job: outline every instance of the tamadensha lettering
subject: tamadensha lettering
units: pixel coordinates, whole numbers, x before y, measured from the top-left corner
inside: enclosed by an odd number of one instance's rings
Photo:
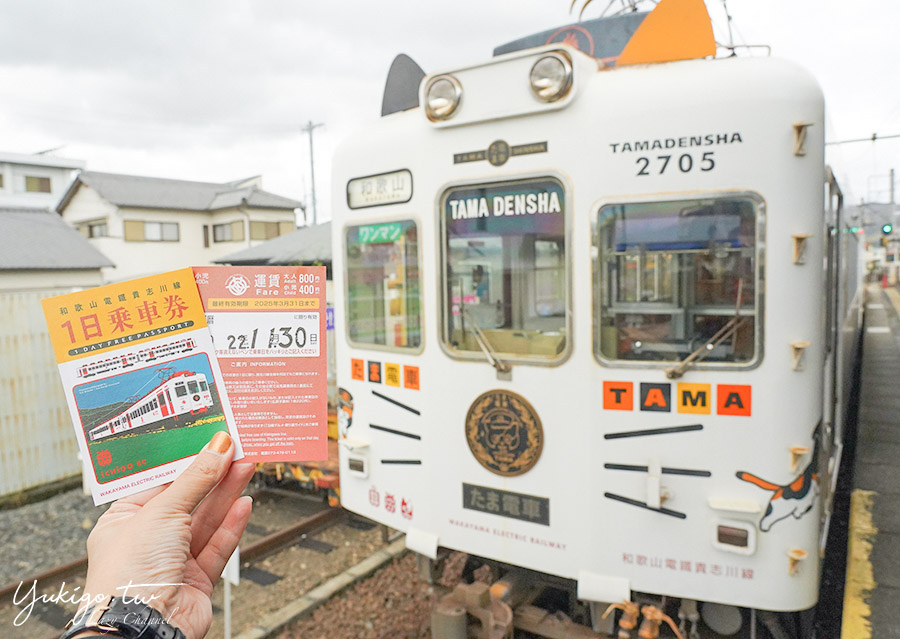
[[[448,203],[453,220],[488,217],[492,214],[497,217],[522,215],[549,214],[562,212],[559,196],[554,190],[549,192],[525,193],[511,195],[487,197],[477,197],[462,199],[450,199]]]
[[[743,143],[742,137],[739,132],[727,133],[709,134],[694,136],[685,136],[674,138],[667,138],[609,143],[613,154],[618,153],[637,152],[677,148],[698,147]]]

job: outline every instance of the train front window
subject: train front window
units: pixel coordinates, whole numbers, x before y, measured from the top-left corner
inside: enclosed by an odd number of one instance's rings
[[[195,381],[189,381],[188,384],[188,389],[191,394],[195,394],[199,392],[199,386],[197,382]]]
[[[202,380],[200,380],[199,385],[200,383],[200,388],[202,391],[206,391],[208,390],[208,386],[206,382]]]
[[[679,362],[693,354],[702,355],[699,364],[753,364],[761,351],[759,324],[762,285],[761,254],[757,239],[761,220],[759,199],[748,195],[704,199],[611,205],[600,208],[594,236],[594,293],[596,322],[595,351],[602,360],[625,360]]]
[[[176,397],[182,397],[186,395],[187,394],[187,390],[184,385],[185,384],[179,384],[175,386]]]
[[[413,220],[347,227],[346,231],[347,285],[347,298],[348,302],[347,327],[349,341],[356,344],[380,346],[392,349],[418,349],[422,343],[420,285],[417,225]]]
[[[457,187],[446,191],[442,200],[444,310],[442,340],[451,351],[467,358],[483,358],[487,349],[506,359],[546,363],[561,360],[566,353],[568,326],[568,283],[565,195],[562,185],[553,178],[538,178],[497,184]]]

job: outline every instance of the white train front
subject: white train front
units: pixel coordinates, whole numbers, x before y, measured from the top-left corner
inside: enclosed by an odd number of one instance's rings
[[[855,258],[857,239],[840,219],[839,192],[832,180],[826,197],[823,96],[813,77],[793,64],[773,58],[733,57],[610,67],[562,43],[503,54],[482,64],[425,76],[419,87],[419,107],[391,113],[347,139],[334,163],[336,324],[340,414],[342,503],[351,510],[406,532],[408,547],[430,557],[443,547],[574,580],[580,600],[614,603],[644,592],[772,611],[801,611],[816,605],[819,566],[840,450],[848,374],[860,315]],[[546,102],[539,90],[566,85]]]

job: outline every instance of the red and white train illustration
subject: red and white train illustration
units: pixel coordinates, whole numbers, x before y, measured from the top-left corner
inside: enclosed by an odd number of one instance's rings
[[[124,433],[169,418],[175,418],[186,413],[193,414],[206,412],[213,404],[212,398],[206,375],[189,371],[181,371],[175,373],[132,404],[129,408],[94,428],[89,433],[89,440],[93,442],[114,434]]]
[[[125,353],[106,359],[92,362],[78,368],[77,373],[78,378],[86,378],[116,370],[130,367],[142,362],[150,362],[177,353],[189,352],[195,348],[194,338],[185,338],[167,344],[157,345],[134,352]]]

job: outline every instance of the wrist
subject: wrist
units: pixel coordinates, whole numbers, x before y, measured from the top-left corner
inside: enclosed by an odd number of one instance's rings
[[[107,597],[98,603],[94,603],[78,615],[70,622],[71,626],[62,634],[61,639],[84,639],[109,635],[129,639],[185,639],[185,635],[178,629],[168,624],[162,614],[156,609],[130,597]]]

